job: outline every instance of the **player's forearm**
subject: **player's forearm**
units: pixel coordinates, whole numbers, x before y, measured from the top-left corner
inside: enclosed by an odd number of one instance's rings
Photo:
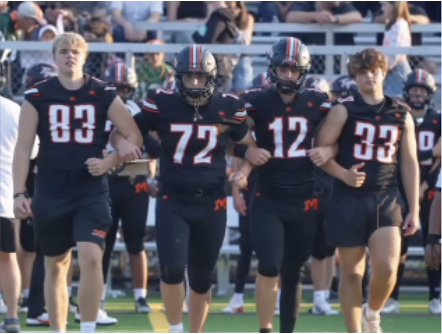
[[[109,140],[110,140],[112,147],[113,147],[118,150],[118,147],[121,142],[126,139],[116,130],[113,130],[111,133]]]
[[[442,234],[441,233],[441,192],[437,191],[431,206],[429,220],[429,234],[438,235]]]
[[[329,161],[321,166],[319,167],[321,168],[326,172],[332,176],[344,182],[345,174],[347,170],[337,163],[334,159],[330,159]]]
[[[420,185],[419,174],[419,169],[417,161],[402,161],[400,168],[401,168],[401,175],[406,195],[410,213],[414,213],[415,214],[419,212],[419,189]]]
[[[13,163],[13,178],[14,194],[20,193],[26,191],[26,182],[29,170],[30,162],[30,156],[31,152],[29,150],[23,149],[16,147],[14,154]]]
[[[246,159],[243,159],[242,164],[239,168],[238,171],[246,177],[248,178],[254,167],[255,166]]]

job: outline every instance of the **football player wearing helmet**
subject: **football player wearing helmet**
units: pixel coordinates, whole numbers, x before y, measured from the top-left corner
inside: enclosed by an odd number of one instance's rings
[[[337,101],[339,99],[344,99],[350,96],[353,96],[358,93],[358,87],[355,81],[348,76],[349,75],[343,75],[334,80],[331,86],[331,93],[333,101]]]

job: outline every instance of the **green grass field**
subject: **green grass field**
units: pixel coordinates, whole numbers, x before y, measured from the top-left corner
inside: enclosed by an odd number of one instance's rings
[[[98,331],[103,333],[122,332],[140,333],[145,332],[168,332],[167,321],[164,314],[161,310],[162,306],[161,300],[158,294],[150,294],[149,302],[154,311],[148,315],[133,314],[134,306],[131,298],[109,299],[107,303],[106,309],[111,316],[118,318],[119,322],[116,326],[98,328]],[[426,295],[420,294],[402,294],[401,299],[401,314],[392,316],[383,316],[382,321],[383,332],[398,333],[441,333],[441,316],[429,316],[428,311],[428,305]],[[227,304],[229,300],[214,298],[206,326],[205,332],[256,332],[258,328],[253,295],[247,295],[245,313],[238,315],[225,315],[220,312]],[[346,332],[342,316],[327,317],[310,315],[306,312],[312,306],[310,302],[311,294],[305,293],[301,314],[296,328],[296,332]],[[23,332],[48,332],[49,328],[26,328],[23,317]],[[77,333],[79,327],[70,315],[68,331]],[[277,316],[275,318],[275,332],[279,328]],[[187,315],[185,321],[186,330],[188,331]],[[333,305],[338,308],[338,304]]]

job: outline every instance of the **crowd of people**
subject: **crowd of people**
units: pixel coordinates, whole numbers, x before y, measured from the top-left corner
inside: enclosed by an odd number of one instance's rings
[[[399,287],[403,273],[408,237],[416,232],[420,221],[427,251],[430,313],[440,314],[440,212],[440,189],[435,186],[440,170],[440,115],[431,104],[437,86],[430,72],[422,68],[412,69],[401,54],[389,59],[374,49],[365,49],[350,58],[349,75],[340,77],[330,85],[319,76],[309,75],[314,59],[301,39],[284,38],[275,43],[269,53],[268,70],[251,79],[247,70],[238,70],[238,63],[250,64],[244,55],[235,66],[198,45],[190,45],[176,55],[174,65],[164,63],[164,54],[146,54],[136,68],[127,67],[118,55],[107,56],[98,80],[88,71],[87,38],[92,22],[85,18],[84,37],[73,33],[60,33],[60,26],[82,23],[65,13],[61,4],[41,10],[35,3],[23,2],[17,7],[17,21],[29,34],[55,41],[44,62],[26,63],[33,58],[19,55],[25,99],[21,108],[2,96],[1,212],[0,289],[8,306],[3,331],[19,332],[18,310],[28,311],[27,325],[45,325],[60,333],[66,329],[66,314],[71,308],[83,332],[93,332],[96,325],[116,324],[118,320],[107,315],[105,308],[106,276],[120,221],[132,269],[135,309],[139,313],[151,312],[147,299],[147,258],[143,244],[150,195],[157,197],[156,231],[161,273],[161,291],[171,332],[183,332],[182,313],[189,308],[191,332],[202,332],[210,301],[212,274],[224,236],[226,221],[225,182],[231,180],[235,208],[240,215],[240,248],[235,293],[224,313],[242,312],[244,286],[253,251],[258,258],[257,303],[260,332],[271,332],[274,314],[280,314],[280,332],[292,332],[295,327],[302,290],[302,267],[312,255],[311,269],[314,288],[313,314],[334,315],[339,313],[330,306],[330,292],[337,289],[334,268],[336,247],[340,266],[340,301],[348,331],[380,332],[380,313],[398,312]],[[208,2],[207,7],[221,5],[205,19],[214,21],[206,26],[226,38],[233,34],[247,44],[253,30],[254,15],[243,15],[242,2]],[[132,9],[125,8],[126,2],[111,2],[113,25],[107,25],[114,41],[161,43],[152,32],[140,33],[130,27]],[[403,2],[383,4],[383,13],[395,17],[384,37],[384,43],[404,40],[409,31]],[[79,307],[75,304],[65,283],[70,273],[71,246],[76,243],[80,268]],[[152,4],[149,10],[138,10],[136,14],[153,21],[161,19],[162,6]],[[176,41],[206,43],[206,33],[199,31],[192,35],[176,34]],[[171,2],[166,5],[168,19],[184,19],[180,3]],[[278,18],[295,16],[297,5],[278,4]],[[369,250],[372,270],[369,295],[366,291],[368,278],[365,269],[367,246]],[[104,27],[108,8],[95,5],[87,13],[102,13],[99,24]],[[8,72],[14,69],[11,61],[7,69],[2,63],[0,83],[7,86]],[[226,14],[237,18],[242,30],[226,23]],[[390,92],[391,73],[403,82]],[[186,302],[183,281],[186,268],[189,289]],[[234,157],[230,171],[226,164],[225,152]],[[337,12],[333,23],[348,22]],[[247,80],[232,79],[232,70]],[[19,230],[11,219],[21,219]],[[15,253],[20,247],[20,262]],[[54,21],[56,29],[46,24]],[[42,25],[33,33],[37,23]]]

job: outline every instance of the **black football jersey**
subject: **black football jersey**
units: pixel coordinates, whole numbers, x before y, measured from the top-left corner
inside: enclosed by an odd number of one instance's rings
[[[415,124],[417,146],[420,153],[421,152],[432,150],[435,145],[441,136],[441,114],[436,111],[431,109],[432,110],[428,110],[424,117],[415,119]],[[421,178],[423,181],[430,170],[433,163],[433,158],[430,159],[419,161],[421,174]]]
[[[160,183],[173,186],[195,188],[205,188],[222,186],[226,180],[226,148],[229,138],[234,141],[239,141],[244,138],[248,131],[248,127],[245,121],[247,115],[244,103],[240,98],[229,94],[215,94],[207,105],[200,106],[197,114],[194,107],[186,103],[183,98],[173,91],[158,89],[149,91],[147,99],[143,103],[143,111],[137,114],[134,118],[143,135],[150,131],[157,131],[161,140],[160,163]]]
[[[379,191],[397,186],[397,177],[398,155],[401,140],[405,123],[405,118],[408,111],[408,107],[395,101],[388,97],[385,97],[385,104],[378,106],[371,106],[365,103],[361,96],[358,94],[339,101],[337,102],[341,104],[347,109],[348,117],[338,141],[339,147],[339,152],[335,160],[342,166],[347,169],[362,162],[366,165],[358,170],[366,173],[366,179],[362,187],[356,189],[362,191]],[[350,188],[339,180],[338,187]]]
[[[262,184],[275,184],[279,186],[300,186],[313,184],[313,164],[307,153],[313,146],[313,141],[317,128],[330,108],[330,102],[327,94],[317,90],[307,89],[299,93],[292,103],[285,103],[281,98],[274,87],[269,87],[262,90],[258,89],[245,92],[243,97],[246,102],[247,112],[255,124],[255,133],[257,145],[269,151],[273,157],[265,165],[257,167],[257,183]]]
[[[109,107],[116,97],[116,88],[88,75],[85,75],[85,83],[79,90],[71,91],[64,88],[56,77],[44,81],[25,91],[25,99],[37,110],[39,119],[37,133],[40,140],[40,147],[37,162],[39,169],[81,170],[88,170],[85,161],[89,158],[103,158],[102,151],[106,145],[105,126]]]

